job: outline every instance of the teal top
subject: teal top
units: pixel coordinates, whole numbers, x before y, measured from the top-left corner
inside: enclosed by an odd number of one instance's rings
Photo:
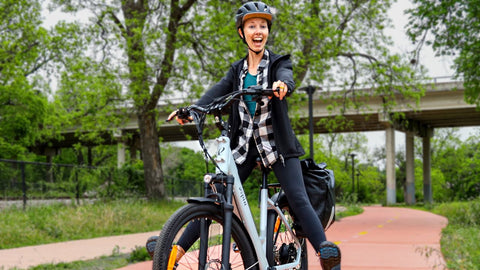
[[[252,96],[250,95],[245,95],[244,98],[244,100],[249,111],[252,117],[255,113],[256,107],[256,101],[252,101]],[[244,80],[244,88],[248,88],[248,87],[253,85],[257,85],[257,75],[252,75],[249,73],[248,72]]]

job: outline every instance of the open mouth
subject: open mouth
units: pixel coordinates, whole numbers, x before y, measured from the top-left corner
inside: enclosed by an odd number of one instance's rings
[[[257,46],[258,46],[262,45],[263,41],[263,38],[259,37],[260,38],[255,38],[253,39],[253,43]]]

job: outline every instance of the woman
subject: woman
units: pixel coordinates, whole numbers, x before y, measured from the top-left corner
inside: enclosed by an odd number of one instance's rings
[[[249,52],[245,58],[233,63],[226,76],[204,94],[196,104],[200,105],[209,104],[214,98],[225,95],[230,92],[246,88],[252,85],[260,85],[264,88],[280,89],[273,98],[264,97],[263,102],[252,101],[251,97],[245,95],[243,100],[232,104],[229,118],[231,147],[242,183],[246,180],[256,165],[258,156],[265,166],[272,169],[286,194],[288,200],[310,242],[318,252],[323,270],[340,268],[340,251],[336,245],[327,241],[322,225],[310,203],[305,190],[299,158],[305,153],[294,133],[288,117],[286,98],[293,92],[295,85],[293,78],[292,65],[289,55],[277,55],[265,48],[272,24],[273,16],[268,6],[261,2],[247,2],[236,13],[236,25],[239,36],[247,46]],[[189,246],[189,241],[196,237],[195,229],[190,229],[176,247],[183,253]],[[177,115],[178,110],[169,115],[168,121],[174,118],[181,124],[191,121]]]

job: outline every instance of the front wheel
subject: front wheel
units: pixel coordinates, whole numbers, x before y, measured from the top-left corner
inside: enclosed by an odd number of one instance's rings
[[[220,206],[212,204],[197,204],[193,203],[185,206],[176,211],[169,219],[161,231],[155,250],[153,262],[153,270],[190,269],[221,269],[223,228],[224,224],[223,219],[222,210]],[[231,269],[256,269],[257,259],[249,237],[240,221],[236,218],[232,218],[230,258]],[[176,261],[174,253],[177,248],[172,248],[177,245],[179,241],[190,247],[182,247],[186,252],[179,261]],[[180,240],[188,225],[188,236],[189,241],[185,241],[185,237]],[[199,233],[203,230],[204,234]],[[206,239],[202,241],[199,239]]]
[[[269,210],[267,216],[267,233],[266,246],[267,250],[266,254],[269,265],[280,265],[292,262],[296,259],[298,246],[295,242],[295,237],[291,232],[287,230],[286,224],[280,219],[274,210]],[[306,238],[299,238],[302,253],[301,256],[299,269],[308,270],[308,265],[307,242]],[[283,210],[290,227],[293,226],[293,221],[287,210]]]

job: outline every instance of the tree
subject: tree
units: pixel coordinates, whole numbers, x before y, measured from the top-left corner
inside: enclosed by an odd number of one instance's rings
[[[478,196],[480,191],[480,187],[478,175],[480,170],[479,168],[480,158],[478,151],[480,147],[480,141],[478,136],[471,136],[463,142],[459,139],[458,133],[458,129],[438,129],[437,136],[433,139],[432,148],[433,149],[432,164],[443,174],[442,185],[438,191],[442,193],[442,198],[450,200],[469,200]]]
[[[84,104],[90,108],[110,108],[102,111],[108,112],[125,101],[132,104],[139,123],[141,147],[143,155],[145,181],[148,198],[161,198],[165,196],[165,189],[160,155],[156,108],[159,98],[164,94],[167,85],[174,76],[177,48],[182,46],[177,41],[182,34],[183,20],[195,1],[172,1],[168,3],[161,1],[66,1],[60,0],[53,2],[62,6],[65,12],[75,12],[88,9],[92,15],[92,24],[82,27],[82,35],[85,39],[87,47],[92,49],[95,57],[71,58],[78,70],[68,69],[63,74],[68,78],[75,78],[74,82],[85,81],[85,89],[76,89],[74,85],[63,89],[75,89],[64,96],[77,105],[79,114],[96,118],[96,110],[85,110]],[[95,105],[79,100],[79,96],[87,97],[95,102],[100,102]],[[122,90],[126,90],[126,94],[122,96]],[[95,99],[99,95],[104,98]],[[114,123],[108,122],[107,127]]]
[[[108,72],[108,84],[87,86],[85,91],[112,91],[110,84],[114,89],[114,96],[133,106],[140,127],[141,147],[143,155],[147,196],[151,198],[165,197],[165,192],[159,147],[157,105],[160,98],[167,100],[172,97],[194,97],[225,74],[231,62],[245,55],[245,47],[240,40],[234,26],[234,14],[243,1],[230,1],[212,0],[205,1],[185,0],[157,1],[51,0],[67,12],[89,11],[92,20],[86,25],[78,25],[91,56],[87,59],[76,59],[76,63],[83,63],[78,71],[90,74],[86,82],[100,82],[96,71]],[[410,97],[418,97],[421,93],[414,83],[418,76],[409,68],[409,63],[397,55],[391,55],[388,50],[389,39],[382,31],[388,24],[386,13],[392,1],[362,0],[328,1],[287,1],[274,0],[266,2],[276,9],[274,27],[268,47],[278,53],[291,53],[295,68],[294,75],[298,86],[310,84],[319,85],[336,82],[342,84],[344,101],[343,107],[362,108],[355,100],[357,85],[374,87],[376,93],[383,96],[385,111],[389,111],[395,103],[394,97],[397,92]],[[86,78],[75,76],[76,71],[69,74],[66,78]],[[72,100],[70,95],[70,101],[77,106],[85,103]],[[82,94],[78,96],[94,96],[98,94]],[[105,98],[111,95],[101,94]]]
[[[480,12],[479,8],[480,4],[480,0],[414,0],[415,7],[406,11],[409,16],[408,33],[412,41],[418,45],[415,53],[417,57],[423,45],[431,45],[438,55],[455,56],[454,67],[456,71],[456,76],[464,80],[465,94],[465,98],[468,103],[480,105],[480,71],[477,67],[480,60]],[[433,37],[430,38],[430,32]]]
[[[49,33],[41,27],[40,6],[39,1],[11,1],[1,1],[0,6],[0,11],[2,15],[0,19],[0,141],[0,157],[7,158],[17,158],[25,153],[28,147],[32,146],[34,142],[42,137],[42,129],[46,124],[46,118],[51,108],[47,103],[48,88],[46,81],[36,72],[49,61],[48,55],[44,52],[49,39]]]

